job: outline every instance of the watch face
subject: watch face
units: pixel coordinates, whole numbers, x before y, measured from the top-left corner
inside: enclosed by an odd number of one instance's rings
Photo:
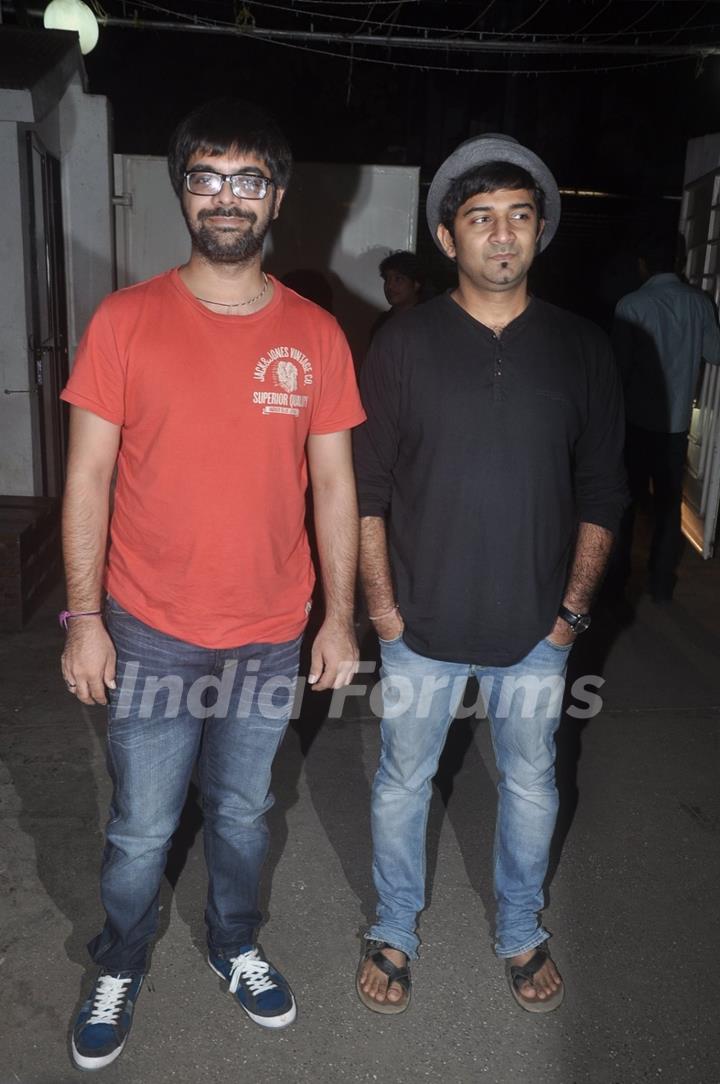
[[[580,615],[574,625],[574,631],[578,634],[585,631],[590,627],[591,621],[590,615]]]

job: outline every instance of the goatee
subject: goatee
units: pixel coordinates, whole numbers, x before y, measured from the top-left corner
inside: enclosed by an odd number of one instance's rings
[[[225,212],[209,209],[198,214],[197,221],[191,222],[183,206],[183,212],[193,245],[197,252],[211,263],[249,263],[262,251],[264,240],[272,221],[272,216],[260,227],[256,229],[257,215],[252,212]],[[230,233],[224,234],[206,224],[203,220],[210,217],[241,218],[250,224],[245,230],[234,230]]]

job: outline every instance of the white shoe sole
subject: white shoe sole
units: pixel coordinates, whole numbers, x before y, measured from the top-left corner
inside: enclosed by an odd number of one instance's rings
[[[78,1068],[87,1071],[99,1070],[110,1064],[119,1057],[122,1052],[127,1041],[127,1035],[122,1043],[113,1051],[109,1054],[102,1057],[94,1058],[90,1058],[80,1054],[77,1049],[74,1042],[74,1037],[71,1041],[73,1061]]]
[[[85,1071],[92,1071],[102,1069],[118,1058],[123,1051],[129,1037],[130,1032],[129,1028],[121,1044],[113,1051],[109,1054],[101,1057],[88,1057],[79,1053],[74,1042],[74,1033],[71,1037],[71,1045],[73,1061],[76,1067]],[[144,976],[138,987],[135,998],[136,1002],[144,982]],[[130,1022],[130,1028],[132,1025],[132,1018]]]
[[[282,1028],[292,1023],[296,1019],[297,1013],[297,1008],[294,997],[291,991],[292,1006],[287,1012],[279,1016],[272,1017],[260,1016],[253,1013],[233,994],[234,999],[237,1003],[245,1012],[252,1021],[265,1028],[276,1029]],[[229,981],[213,964],[209,958],[207,962],[212,971],[225,982]]]

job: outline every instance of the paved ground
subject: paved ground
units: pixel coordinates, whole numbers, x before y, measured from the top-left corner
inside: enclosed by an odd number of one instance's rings
[[[204,962],[202,919],[204,872],[197,806],[190,800],[163,892],[162,930],[124,1057],[102,1074],[109,1084],[174,1084],[334,1082],[552,1084],[719,1084],[720,1076],[716,955],[720,812],[718,781],[720,561],[704,562],[689,551],[674,605],[660,610],[641,597],[634,622],[623,626],[606,616],[575,647],[571,681],[583,674],[603,675],[604,710],[589,722],[566,717],[558,739],[562,809],[546,919],[568,990],[565,1006],[548,1018],[533,1018],[515,1007],[491,948],[490,850],[494,811],[493,768],[484,721],[456,721],[440,773],[430,822],[430,905],[422,920],[423,956],[414,968],[415,1000],[406,1016],[386,1019],[367,1012],[353,993],[360,932],[372,908],[367,800],[379,735],[364,700],[353,700],[341,722],[325,721],[327,703],[315,698],[289,732],[276,764],[272,859],[264,891],[269,915],[262,942],[293,983],[301,1009],[297,1024],[278,1035],[264,1032],[245,1019]],[[62,1084],[78,1079],[67,1056],[68,1023],[90,978],[83,946],[101,922],[96,880],[108,791],[103,762],[103,711],[81,708],[65,694],[56,668],[61,639],[52,618],[58,598],[1,648],[2,698],[0,789],[0,1084]]]

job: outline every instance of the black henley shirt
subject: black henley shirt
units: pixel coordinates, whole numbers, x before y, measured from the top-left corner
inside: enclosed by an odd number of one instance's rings
[[[622,457],[624,426],[620,381],[607,337],[590,322],[536,299],[498,337],[445,294],[394,318],[377,333],[359,378],[367,420],[353,435],[360,515],[386,518],[390,559],[408,647],[422,655],[447,661],[506,666],[521,660],[552,628],[562,599],[578,523],[594,523],[616,532],[627,495]]]

